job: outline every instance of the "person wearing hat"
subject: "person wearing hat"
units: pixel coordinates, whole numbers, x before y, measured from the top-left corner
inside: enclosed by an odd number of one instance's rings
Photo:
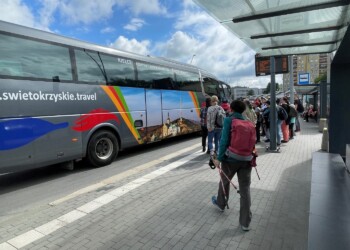
[[[228,116],[231,110],[230,109],[230,104],[229,104],[227,99],[224,99],[222,102],[221,106],[224,110],[226,114],[226,116]]]
[[[218,151],[220,138],[221,136],[222,129],[217,122],[217,118],[220,111],[224,116],[225,112],[222,107],[221,108],[218,104],[218,97],[214,95],[211,98],[211,105],[208,109],[207,114],[207,119],[208,139],[208,153],[213,154]],[[214,139],[215,149],[213,147],[213,141]]]

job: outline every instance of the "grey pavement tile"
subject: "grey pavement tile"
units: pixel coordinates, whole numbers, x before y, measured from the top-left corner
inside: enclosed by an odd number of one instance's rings
[[[239,244],[240,243],[232,240],[231,241],[228,245],[226,249],[238,249]]]
[[[260,153],[258,160],[258,170],[261,177],[260,182],[253,171],[251,188],[253,220],[251,224],[252,230],[248,233],[243,233],[239,228],[239,196],[232,191],[229,203],[231,208],[220,214],[214,209],[210,201],[211,195],[216,194],[218,186],[218,174],[207,166],[206,156],[199,162],[188,164],[151,181],[106,205],[75,222],[55,232],[30,246],[37,247],[57,247],[77,249],[81,248],[118,249],[123,248],[127,249],[137,247],[148,249],[154,248],[161,249],[177,247],[176,249],[205,249],[222,247],[228,249],[247,249],[294,248],[299,247],[303,250],[307,243],[308,216],[310,192],[311,164],[311,153],[319,149],[321,138],[320,134],[313,132],[317,129],[314,125],[304,124],[303,135],[297,136],[295,140],[282,148],[281,154],[264,153],[262,146],[257,146]],[[51,220],[108,192],[101,189],[99,192],[91,192],[54,207],[42,207],[27,220],[17,221],[13,220],[0,229],[0,239],[6,240],[39,225]],[[116,188],[134,179],[135,175],[115,184]],[[237,183],[236,176],[233,181]]]

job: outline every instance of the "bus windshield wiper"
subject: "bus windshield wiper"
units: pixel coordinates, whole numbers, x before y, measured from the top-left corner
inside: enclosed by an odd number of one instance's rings
[[[99,52],[98,53],[99,58],[102,64],[103,68],[101,66],[85,49],[84,48],[84,52],[96,63],[105,79],[107,85],[108,83],[107,75],[106,73],[103,62],[102,62]]]

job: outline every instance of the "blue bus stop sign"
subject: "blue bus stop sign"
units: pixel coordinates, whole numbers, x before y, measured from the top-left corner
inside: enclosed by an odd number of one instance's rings
[[[301,85],[305,85],[310,84],[310,73],[299,73],[298,76],[298,84]]]

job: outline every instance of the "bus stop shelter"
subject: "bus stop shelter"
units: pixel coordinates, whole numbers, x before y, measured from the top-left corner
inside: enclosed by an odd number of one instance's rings
[[[329,151],[345,156],[346,143],[350,143],[350,112],[347,111],[349,103],[350,86],[349,81],[350,73],[350,0],[288,0],[284,1],[272,0],[251,1],[247,0],[222,0],[218,1],[206,0],[193,0],[214,18],[261,56],[271,56],[271,70],[274,68],[274,56],[328,53],[336,53],[331,65],[330,90],[329,141]],[[275,100],[274,75],[271,71],[271,104]],[[276,133],[276,126],[271,123],[271,147],[274,148]],[[276,119],[273,105],[271,106],[272,120]],[[320,105],[327,105],[323,100]],[[293,88],[290,93],[294,93]]]

